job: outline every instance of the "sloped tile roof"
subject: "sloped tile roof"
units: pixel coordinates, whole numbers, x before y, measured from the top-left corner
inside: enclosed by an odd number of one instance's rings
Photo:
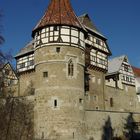
[[[14,57],[16,58],[28,53],[30,53],[34,51],[34,41],[33,40],[29,42],[25,47],[20,50],[20,52]]]
[[[34,32],[37,30],[42,28],[48,25],[65,25],[74,26],[79,28],[83,28],[84,29],[83,25],[82,25],[78,19],[78,18],[75,14],[70,3],[70,0],[51,0],[50,4],[49,5],[47,10],[42,18],[36,26],[33,31],[32,36],[34,36]]]
[[[78,18],[80,21],[86,28],[87,29],[91,30],[95,33],[105,38],[100,31],[99,31],[94,23],[94,21],[93,23],[88,14],[84,14],[78,17]]]
[[[116,73],[119,72],[121,66],[123,62],[125,57],[126,57],[124,54],[123,56],[112,58],[114,59],[109,60],[108,65],[108,74]]]
[[[140,68],[135,68],[137,67],[132,66],[133,71],[136,77],[140,77]]]

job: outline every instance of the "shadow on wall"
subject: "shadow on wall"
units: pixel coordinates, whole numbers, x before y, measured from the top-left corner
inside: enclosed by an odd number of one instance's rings
[[[133,115],[131,112],[126,119],[125,121],[127,122],[124,124],[124,130],[123,134],[125,135],[121,136],[114,136],[114,130],[113,130],[110,116],[108,116],[108,118],[105,123],[103,127],[103,129],[102,140],[140,140],[140,132],[139,125],[140,127],[140,122],[135,122],[133,116]]]
[[[126,123],[124,125],[124,136],[129,140],[140,140],[140,132],[139,125],[140,127],[140,122],[135,122],[134,118],[133,117],[133,113],[130,113],[126,119]]]
[[[102,140],[113,140],[113,130],[110,117],[108,115],[108,118],[105,123],[103,127],[103,131]]]

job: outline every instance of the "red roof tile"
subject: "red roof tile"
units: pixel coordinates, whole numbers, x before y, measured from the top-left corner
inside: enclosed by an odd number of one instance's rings
[[[140,77],[140,68],[132,67],[134,73],[136,77]]]
[[[74,12],[72,8],[69,0],[51,0],[50,4],[49,5],[47,10],[42,18],[36,26],[33,31],[33,35],[35,31],[44,27],[48,25],[67,25],[74,26],[80,28],[84,28],[83,26],[78,19]]]

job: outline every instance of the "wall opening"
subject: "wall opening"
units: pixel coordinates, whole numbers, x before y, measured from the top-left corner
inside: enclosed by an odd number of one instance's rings
[[[46,71],[47,72],[43,72],[43,77],[46,78],[48,77],[48,72]]]
[[[71,59],[68,63],[68,76],[73,76],[74,74],[74,65]]]
[[[57,53],[60,53],[60,47],[57,47],[56,50]]]
[[[113,107],[113,98],[110,98],[110,107]]]
[[[58,107],[57,106],[57,100],[55,98],[54,103],[54,108]]]

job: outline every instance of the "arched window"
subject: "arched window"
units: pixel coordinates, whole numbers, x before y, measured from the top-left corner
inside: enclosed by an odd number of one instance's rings
[[[68,76],[73,76],[74,74],[74,65],[71,59],[68,64]]]

